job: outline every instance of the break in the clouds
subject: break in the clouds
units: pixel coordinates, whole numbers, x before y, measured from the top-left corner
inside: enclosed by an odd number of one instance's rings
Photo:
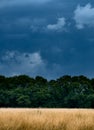
[[[53,30],[58,31],[63,30],[66,23],[66,21],[64,17],[60,17],[62,18],[58,18],[58,20],[56,24],[51,24],[47,25],[47,29],[49,30]]]
[[[94,27],[94,9],[91,5],[90,3],[84,6],[79,6],[81,5],[77,6],[77,7],[74,13],[75,13],[75,14],[74,18],[76,22],[76,26],[78,29],[82,29],[86,26],[90,27]]]

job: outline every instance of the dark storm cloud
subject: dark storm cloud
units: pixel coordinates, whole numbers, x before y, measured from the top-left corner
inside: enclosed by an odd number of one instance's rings
[[[21,5],[19,6],[30,4],[44,4],[52,0],[1,0],[0,3],[0,8],[8,7],[9,5],[9,7],[17,5],[15,6],[19,5],[17,6]]]
[[[0,63],[0,73],[7,75],[21,74],[23,73],[28,74],[32,76],[38,75],[42,75],[48,78],[55,78],[64,74],[68,74],[75,75],[84,74],[88,76],[93,76],[94,74],[92,71],[94,64],[93,58],[94,54],[93,49],[94,51],[94,32],[92,27],[94,26],[94,19],[93,15],[94,9],[94,3],[86,0],[81,1],[81,0],[43,0],[26,0],[28,1],[22,0],[1,0],[0,3],[0,58],[1,56]]]

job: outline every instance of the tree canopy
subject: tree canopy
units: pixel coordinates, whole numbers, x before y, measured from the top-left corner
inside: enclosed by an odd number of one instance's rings
[[[94,78],[90,79],[82,75],[80,76],[73,76],[65,75],[55,80],[51,80],[49,81],[46,79],[40,76],[36,76],[35,78],[30,77],[26,75],[22,75],[10,77],[7,77],[0,75],[0,107],[28,107],[33,108],[40,107],[47,108],[45,107],[52,108],[94,108]]]

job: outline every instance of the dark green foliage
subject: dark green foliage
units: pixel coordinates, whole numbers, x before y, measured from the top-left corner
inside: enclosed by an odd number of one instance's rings
[[[83,76],[76,76],[72,77],[67,75],[61,77],[56,80],[46,81],[48,80],[40,76],[38,76],[34,78],[32,78],[26,75],[20,75],[18,76],[10,77],[0,76],[0,107],[30,107],[34,108],[35,107],[62,108],[94,108],[94,79],[88,79],[87,77]]]

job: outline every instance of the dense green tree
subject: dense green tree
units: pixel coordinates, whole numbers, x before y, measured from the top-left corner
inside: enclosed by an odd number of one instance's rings
[[[27,95],[19,95],[19,96],[16,101],[17,102],[17,106],[20,107],[30,107],[31,105],[30,97]]]
[[[94,108],[94,79],[88,79],[87,77],[83,76],[73,76],[73,77],[66,75],[54,80],[46,81],[48,80],[40,76],[36,76],[35,78],[32,78],[26,75],[22,75],[10,77],[6,77],[1,75],[0,78],[0,107],[50,107],[55,108],[53,107],[59,108],[57,107],[65,108],[63,107],[74,108]]]

